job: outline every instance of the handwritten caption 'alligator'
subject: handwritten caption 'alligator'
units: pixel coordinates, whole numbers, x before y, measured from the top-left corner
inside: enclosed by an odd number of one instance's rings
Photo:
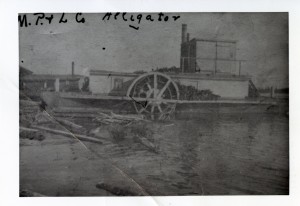
[[[139,30],[141,24],[146,21],[151,22],[157,21],[160,22],[177,21],[180,17],[180,15],[168,15],[161,12],[156,14],[140,14],[136,13],[132,14],[128,14],[125,12],[122,13],[118,12],[114,13],[108,12],[103,15],[100,20],[103,21],[113,21],[120,20],[128,24],[129,27],[136,30]],[[55,22],[62,24],[68,23],[68,20],[70,20],[70,17],[66,17],[65,13],[59,14],[54,17],[54,14],[36,13],[31,14],[21,14],[18,16],[19,26],[22,27],[36,26],[48,24]],[[84,23],[87,21],[83,13],[76,13],[73,18],[77,23]],[[33,20],[29,21],[28,15],[33,15]]]

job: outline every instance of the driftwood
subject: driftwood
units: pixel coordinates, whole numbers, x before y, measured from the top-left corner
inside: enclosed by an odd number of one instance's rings
[[[97,143],[102,144],[102,140],[101,142],[99,139],[92,137],[91,137],[84,135],[76,134],[69,132],[58,130],[54,130],[56,129],[49,128],[38,126],[34,126],[31,128],[45,131],[52,133],[59,134],[70,137],[76,138],[83,141],[87,141]]]
[[[119,124],[129,124],[130,122],[139,121],[146,121],[143,115],[138,115],[128,114],[124,115],[116,114],[112,112],[111,111],[110,115],[105,113],[99,112],[98,113],[98,117],[94,118],[96,119],[93,119],[104,124],[118,123]]]
[[[168,124],[163,126],[164,127],[168,127],[176,125],[173,123],[172,124]]]
[[[32,106],[40,106],[41,104],[41,102],[37,102],[32,100],[21,100],[19,101],[21,105]]]
[[[19,194],[20,197],[46,197],[46,196],[39,193],[28,190],[21,190]]]
[[[136,135],[138,142],[146,147],[152,151],[156,153],[158,153],[158,147],[147,139],[147,138],[139,136],[140,135]]]
[[[139,194],[135,192],[129,190],[131,189],[127,188],[121,188],[117,187],[101,182],[100,182],[96,184],[96,186],[98,189],[102,189],[107,191],[117,196],[140,196],[143,194]]]
[[[20,126],[20,130],[22,131],[33,132],[37,132],[40,130],[29,128],[28,128]]]
[[[82,127],[82,126],[72,122],[68,120],[66,120],[62,118],[55,118],[56,121],[65,126],[68,126],[72,128],[81,129]]]
[[[45,139],[45,136],[40,132],[38,131],[40,130],[24,127],[20,126],[20,138],[24,139],[35,140],[41,141]]]

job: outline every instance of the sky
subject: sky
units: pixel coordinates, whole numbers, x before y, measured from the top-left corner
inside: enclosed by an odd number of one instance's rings
[[[139,70],[150,71],[158,67],[180,66],[180,56],[181,28],[182,24],[187,24],[187,28],[190,38],[215,39],[237,40],[237,59],[246,60],[242,66],[242,74],[250,75],[257,87],[273,86],[279,88],[288,86],[288,13],[173,13],[163,13],[169,17],[168,21],[158,21],[158,13],[152,13],[153,22],[145,20],[147,14],[143,14],[140,24],[136,20],[138,13],[134,14],[135,21],[124,22],[120,14],[115,21],[112,16],[110,20],[102,20],[104,13],[95,14],[91,13],[83,13],[79,18],[84,17],[85,23],[76,23],[75,18],[76,13],[64,14],[64,19],[67,19],[68,23],[58,23],[62,14],[53,14],[54,17],[50,25],[46,19],[39,20],[38,25],[35,25],[37,17],[32,14],[26,14],[27,19],[31,26],[19,28],[20,65],[38,74],[71,74],[71,61],[75,61],[75,74],[82,74],[91,69],[127,72],[131,72]],[[176,21],[171,17],[181,15]],[[128,26],[130,25],[140,28],[137,30]],[[127,19],[132,14],[127,14]]]

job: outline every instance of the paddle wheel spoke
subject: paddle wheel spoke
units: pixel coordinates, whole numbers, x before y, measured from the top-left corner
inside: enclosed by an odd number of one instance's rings
[[[157,82],[157,75],[155,72],[154,77],[154,97],[156,100],[157,96],[157,85],[158,87]]]
[[[162,95],[166,90],[171,82],[171,80],[168,80],[166,84],[164,86],[160,91],[157,97],[160,98],[161,98]]]

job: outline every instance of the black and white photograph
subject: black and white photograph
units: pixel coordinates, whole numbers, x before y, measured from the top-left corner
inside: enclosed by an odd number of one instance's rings
[[[70,197],[145,196],[286,195],[290,195],[289,114],[289,12],[148,12],[46,13],[18,13],[19,47],[19,197]]]

